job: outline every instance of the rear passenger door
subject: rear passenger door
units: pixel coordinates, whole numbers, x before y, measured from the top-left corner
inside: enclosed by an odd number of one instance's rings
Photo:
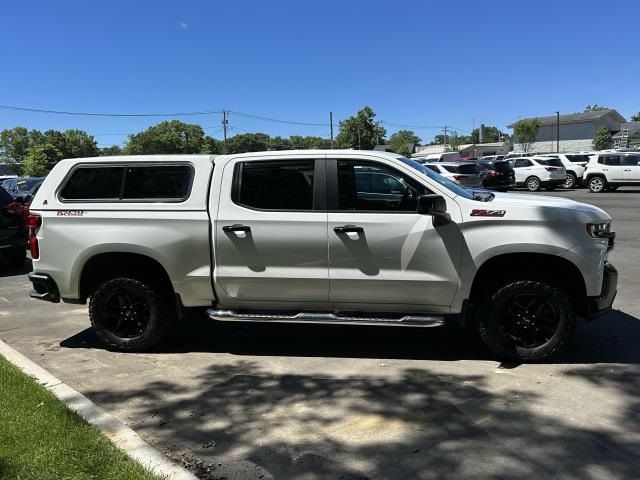
[[[289,308],[324,307],[328,301],[328,263],[325,160],[303,155],[296,159],[271,157],[261,158],[241,157],[224,165],[217,216],[214,225],[215,284],[217,296],[222,306]]]

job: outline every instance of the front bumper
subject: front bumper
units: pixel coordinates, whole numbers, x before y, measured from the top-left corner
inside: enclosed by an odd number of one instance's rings
[[[50,275],[46,274],[42,274],[35,272],[30,272],[28,275],[28,279],[32,282],[34,289],[29,294],[30,297],[55,303],[60,303],[60,294],[56,283]]]
[[[609,262],[605,260],[604,268],[602,289],[600,295],[596,297],[588,297],[588,316],[591,317],[608,312],[612,307],[613,302],[616,296],[617,292],[618,273],[615,267]]]

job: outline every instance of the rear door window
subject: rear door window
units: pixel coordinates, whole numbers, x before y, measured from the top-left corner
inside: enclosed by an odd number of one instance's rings
[[[621,164],[620,161],[620,156],[608,156],[604,157],[604,164],[612,166],[618,166]]]
[[[268,210],[313,210],[313,196],[315,160],[264,161],[244,162],[238,164],[235,171],[236,184],[234,188],[233,197],[234,202],[240,205],[252,208]]]

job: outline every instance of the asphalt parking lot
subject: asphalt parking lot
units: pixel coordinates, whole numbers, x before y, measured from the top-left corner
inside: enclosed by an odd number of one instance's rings
[[[150,354],[120,354],[104,350],[90,330],[85,306],[55,305],[28,299],[27,267],[19,271],[2,271],[0,281],[0,338],[129,424],[146,439],[176,458],[187,451],[213,464],[215,479],[338,479],[535,478],[602,479],[638,478],[640,461],[640,189],[623,188],[616,192],[595,195],[583,190],[551,193],[600,206],[613,216],[617,245],[610,258],[620,271],[616,310],[592,323],[581,323],[566,352],[547,363],[531,365],[503,365],[457,328],[431,329],[236,324],[222,325],[194,318],[175,329],[172,339],[158,351]]]

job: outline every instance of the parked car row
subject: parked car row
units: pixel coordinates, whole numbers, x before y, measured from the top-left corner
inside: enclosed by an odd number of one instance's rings
[[[515,184],[515,177],[514,170],[510,164],[504,161],[465,160],[448,162],[423,162],[425,167],[466,188],[482,188],[503,191],[514,188]]]
[[[0,259],[6,264],[13,266],[22,265],[26,259],[26,252],[28,241],[28,228],[29,208],[34,197],[46,177],[10,177],[2,180],[0,184]]]

